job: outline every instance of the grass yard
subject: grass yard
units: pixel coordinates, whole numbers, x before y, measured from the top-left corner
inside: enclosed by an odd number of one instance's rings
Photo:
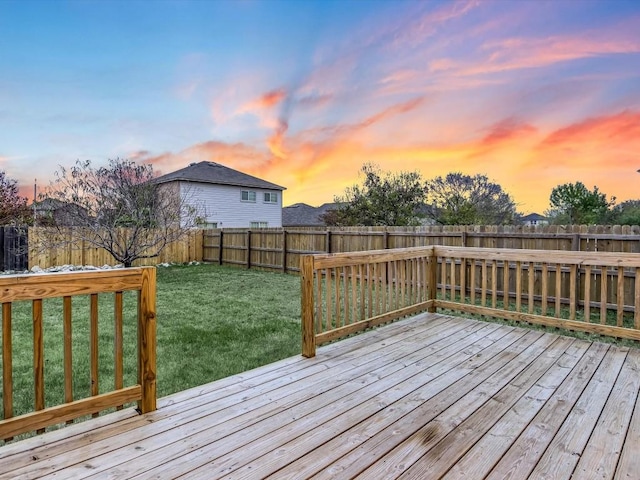
[[[293,275],[204,264],[200,265],[159,268],[157,274],[157,353],[158,393],[160,397],[300,353],[300,279]],[[31,302],[15,302],[13,306],[13,352],[14,416],[33,411],[33,353]],[[63,355],[62,302],[58,299],[43,301],[43,325],[45,341],[45,389],[47,406],[63,403]],[[76,399],[87,397],[90,391],[89,364],[89,296],[73,299],[73,369],[74,395]],[[100,391],[110,391],[113,385],[113,294],[99,295],[99,331]],[[125,386],[136,382],[136,293],[125,292],[124,338],[125,368]]]
[[[298,354],[301,350],[300,307],[300,280],[298,276],[285,274],[212,265],[178,266],[159,269],[157,302],[158,320],[158,393],[160,397]]]

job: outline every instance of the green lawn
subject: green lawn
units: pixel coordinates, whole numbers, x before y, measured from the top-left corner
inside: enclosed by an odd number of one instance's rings
[[[158,321],[158,393],[160,397],[301,353],[300,306],[300,280],[298,276],[285,274],[212,265],[159,268],[157,301]]]
[[[159,267],[157,281],[157,353],[158,393],[160,397],[300,353],[300,281],[298,276],[213,265]],[[14,416],[33,411],[33,358],[31,308],[30,302],[15,302],[13,308],[13,352]],[[46,406],[63,403],[62,301],[55,299],[44,301],[45,373]],[[73,300],[73,371],[75,399],[89,396],[89,344],[88,297],[78,297]],[[99,324],[100,392],[111,391],[113,384],[113,295],[99,295]],[[125,385],[132,385],[136,379],[136,294],[128,291],[125,295],[124,335],[125,339]]]

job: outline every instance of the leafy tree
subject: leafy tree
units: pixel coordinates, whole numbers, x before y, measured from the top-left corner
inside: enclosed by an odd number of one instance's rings
[[[71,243],[80,239],[96,247],[104,248],[119,262],[128,268],[136,259],[157,257],[167,245],[185,236],[196,224],[201,209],[190,199],[165,185],[159,185],[154,182],[152,165],[138,165],[126,159],[114,159],[105,167],[94,168],[89,160],[79,161],[69,170],[61,166],[46,196],[65,206],[65,214],[70,224],[80,228],[74,228],[75,239],[69,240],[67,236],[48,235],[42,245],[46,247]]]
[[[546,213],[547,216],[552,218],[554,223],[559,224],[594,224],[602,222],[607,223],[608,216],[610,212],[610,208],[615,204],[615,196],[611,200],[607,200],[606,194],[600,192],[596,185],[592,191],[580,182],[557,185],[552,191],[550,197],[550,208]]]
[[[19,195],[18,185],[16,181],[7,177],[5,171],[0,171],[0,225],[29,223],[31,220],[31,212],[27,204],[27,199]]]
[[[611,211],[611,223],[621,225],[640,225],[640,200],[628,200],[613,207]]]
[[[514,222],[517,216],[516,205],[510,195],[502,190],[500,185],[492,182],[484,175],[479,175],[470,176],[457,172],[447,174],[446,177],[439,176],[427,181],[425,186],[427,206],[427,216],[437,223],[445,225],[491,225],[510,224]]]
[[[335,197],[334,201],[340,205],[338,208],[330,210],[320,217],[328,225],[352,226],[357,225],[382,226],[404,226],[420,224],[420,210],[424,200],[424,190],[420,173],[416,172],[403,172],[397,173],[383,172],[376,166],[372,164],[365,164],[361,169],[361,173],[364,177],[362,185],[354,185],[346,189],[344,195]]]

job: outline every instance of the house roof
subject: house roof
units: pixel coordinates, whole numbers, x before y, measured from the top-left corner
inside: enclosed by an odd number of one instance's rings
[[[214,162],[203,161],[198,163],[193,163],[186,167],[159,177],[154,181],[157,183],[166,183],[176,181],[194,182],[257,188],[275,190],[285,190],[286,188],[230,168]]]
[[[537,213],[532,213],[523,217],[522,216],[522,221],[534,221],[547,220],[547,217],[544,217],[544,216]]]
[[[326,203],[318,207],[314,207],[304,203],[297,203],[290,206],[284,207],[282,213],[282,222],[283,226],[325,226],[325,224],[319,217],[326,212],[330,209],[335,208],[339,205],[335,203]]]

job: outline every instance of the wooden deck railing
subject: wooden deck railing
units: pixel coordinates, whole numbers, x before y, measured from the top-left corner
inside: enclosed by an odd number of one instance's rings
[[[303,356],[315,356],[315,346],[379,324],[433,307],[435,292],[433,280],[429,281],[429,273],[434,271],[432,246],[415,248],[334,254],[310,255],[301,258],[302,294]]]
[[[419,311],[443,309],[636,340],[640,339],[640,256],[636,254],[432,246],[425,247],[344,254],[305,256],[301,261],[302,279],[303,356],[314,356],[316,345]]]
[[[143,413],[156,410],[156,329],[155,308],[156,274],[155,268],[137,268],[38,275],[0,276],[0,301],[2,305],[2,372],[3,419],[0,419],[0,440],[7,440],[18,434],[34,431],[43,432],[45,427],[70,421],[76,418],[138,401],[138,408]],[[12,325],[15,302],[26,301],[31,303],[33,363],[34,406],[31,412],[14,417],[14,353],[12,338],[17,333]],[[113,333],[114,383],[112,391],[99,384],[99,333],[98,294],[113,293]],[[129,386],[123,385],[123,294],[127,291],[137,291],[137,384]],[[44,342],[55,342],[62,351],[64,374],[64,401],[56,405],[45,405],[45,374],[50,365],[45,357]],[[48,304],[43,305],[43,299],[62,298],[61,318],[54,321],[62,326],[62,336],[53,339],[43,320]],[[75,400],[73,390],[74,368],[85,368],[90,381],[90,391],[87,397]],[[89,345],[89,365],[74,365],[71,346],[78,341]],[[89,338],[77,338],[72,329],[76,321],[89,322]],[[72,302],[80,296],[88,297],[88,311],[80,314],[72,309]],[[21,395],[29,395],[29,392],[17,392]]]

